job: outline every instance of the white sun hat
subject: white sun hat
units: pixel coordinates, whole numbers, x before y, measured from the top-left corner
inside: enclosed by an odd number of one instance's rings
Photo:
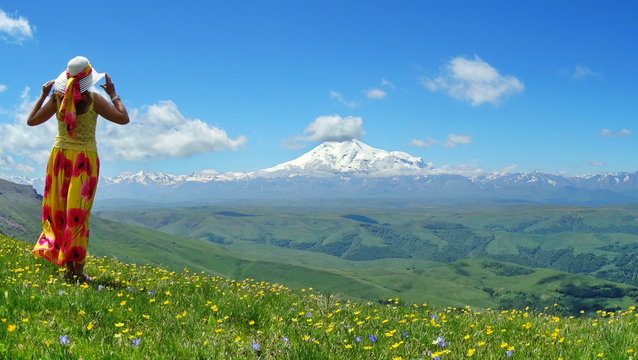
[[[54,91],[65,92],[67,81],[67,72],[72,76],[74,76],[86,68],[87,65],[90,65],[89,61],[86,57],[78,56],[68,61],[67,69],[60,74],[56,79],[53,86]],[[106,75],[103,73],[99,73],[91,66],[92,70],[90,74],[81,79],[78,80],[80,89],[80,92],[85,92],[102,79]]]

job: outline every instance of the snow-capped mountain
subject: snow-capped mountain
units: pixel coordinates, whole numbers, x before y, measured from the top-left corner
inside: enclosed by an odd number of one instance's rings
[[[133,184],[171,186],[189,182],[202,183],[217,181],[227,181],[298,176],[311,177],[355,176],[370,177],[381,177],[411,175],[424,175],[432,168],[431,164],[427,164],[419,157],[415,157],[403,152],[395,151],[387,151],[372,147],[358,140],[354,139],[340,142],[324,142],[308,152],[293,160],[279,164],[273,167],[252,172],[233,172],[217,174],[199,174],[177,175],[140,171],[136,173],[104,178],[101,182],[111,184]]]
[[[374,148],[358,140],[339,142],[325,142],[297,158],[269,168],[253,172],[205,173],[178,175],[140,171],[136,173],[102,178],[96,195],[98,199],[117,199],[122,198],[160,202],[202,202],[222,200],[255,199],[280,199],[391,198],[430,200],[460,200],[530,201],[544,203],[583,204],[595,205],[622,202],[638,202],[638,172],[630,173],[626,172],[570,177],[539,172],[521,173],[487,173],[471,177],[448,173],[406,153]],[[13,177],[8,180],[18,183],[29,184],[42,193],[43,180]]]
[[[425,164],[420,157],[415,157],[403,152],[395,151],[387,151],[372,147],[358,140],[354,139],[346,141],[338,142],[334,141],[324,142],[310,151],[295,159],[254,173],[257,176],[314,176],[323,177],[338,174],[346,174],[354,176],[366,176],[381,177],[403,175],[413,175],[424,174],[424,170],[431,168],[430,164]]]

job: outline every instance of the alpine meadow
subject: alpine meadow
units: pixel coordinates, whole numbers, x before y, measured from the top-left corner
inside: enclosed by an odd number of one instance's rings
[[[91,2],[3,0],[0,4],[0,216],[0,360],[90,360],[113,359],[186,360],[638,360],[638,63],[638,1],[607,1],[393,1],[255,1],[125,1]]]

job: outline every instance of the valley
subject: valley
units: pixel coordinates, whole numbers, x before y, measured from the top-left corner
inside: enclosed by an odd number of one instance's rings
[[[391,298],[400,298],[407,302],[426,303],[442,306],[466,306],[501,308],[543,308],[557,302],[564,313],[575,313],[584,309],[615,309],[638,301],[636,274],[638,206],[591,207],[509,204],[490,202],[424,206],[399,202],[342,199],[319,201],[315,207],[312,200],[283,204],[232,204],[197,206],[150,207],[139,203],[132,207],[97,206],[92,216],[90,253],[96,256],[109,256],[130,263],[160,266],[176,271],[186,268],[239,279],[248,278],[276,282],[298,289],[313,286],[322,292],[334,293],[360,301],[384,302]],[[0,233],[32,243],[40,231],[40,198],[30,187],[7,185],[0,200]]]
[[[331,210],[311,208],[238,206],[212,206],[163,209],[131,209],[124,211],[100,211],[98,216],[219,245],[236,254],[274,262],[340,273],[390,291],[396,296],[409,299],[426,299],[431,303],[460,305],[464,302],[482,306],[540,305],[551,302],[573,303],[571,311],[610,300],[603,296],[598,299],[568,298],[574,294],[596,294],[595,289],[605,283],[602,279],[627,284],[619,293],[632,294],[636,282],[632,259],[636,255],[626,251],[638,242],[637,220],[638,210],[634,207],[597,207],[514,205],[475,205],[464,209],[439,207],[394,210],[355,208],[342,208]],[[534,294],[546,294],[535,299]],[[457,271],[465,267],[471,271]]]

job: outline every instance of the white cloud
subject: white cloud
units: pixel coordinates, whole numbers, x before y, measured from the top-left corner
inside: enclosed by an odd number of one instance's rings
[[[304,131],[308,140],[321,142],[326,141],[342,141],[356,138],[360,138],[365,134],[362,125],[362,118],[349,116],[344,118],[338,115],[318,116],[313,122],[308,125]]]
[[[198,170],[197,174],[203,176],[212,176],[219,175],[219,172],[213,169],[203,169],[199,171]]]
[[[460,56],[453,59],[444,66],[441,74],[434,78],[427,78],[423,79],[423,85],[432,92],[441,91],[458,100],[471,102],[472,106],[477,106],[487,102],[495,105],[499,104],[504,97],[518,93],[524,90],[524,86],[520,80],[513,76],[502,75],[493,67],[476,56],[473,60]]]
[[[613,131],[605,128],[606,129],[602,129],[599,133],[601,136],[611,138],[615,137],[628,136],[634,133],[630,130],[626,129],[621,129],[620,131],[616,132]]]
[[[342,94],[333,90],[330,90],[329,94],[330,98],[336,100],[340,103],[348,107],[353,108],[357,106],[357,103],[353,101],[348,101],[344,98]]]
[[[36,170],[30,166],[17,163],[13,157],[7,154],[0,154],[0,169],[2,170],[17,171],[23,173],[29,174],[34,172]]]
[[[593,71],[589,68],[581,64],[577,64],[574,68],[572,74],[572,75],[575,79],[579,79],[591,76],[596,76],[600,75],[598,73]]]
[[[16,155],[32,161],[40,165],[46,163],[54,138],[57,133],[57,125],[55,121],[49,121],[39,126],[33,127],[26,125],[26,120],[34,102],[29,96],[30,88],[26,87],[21,94],[21,101],[13,114],[14,120],[8,123],[0,123],[0,133],[4,137],[0,144],[0,157],[4,157],[6,165],[9,158],[13,159]],[[12,169],[19,170],[25,170],[32,169],[31,166],[15,164]]]
[[[124,160],[134,161],[173,158],[185,158],[200,153],[204,153],[227,149],[238,150],[246,145],[247,139],[243,136],[233,139],[222,129],[207,124],[199,119],[188,119],[178,109],[175,103],[169,100],[143,108],[144,111],[132,111],[130,124],[123,126],[108,123],[99,134],[98,143],[110,147],[107,153]]]
[[[588,163],[589,165],[594,166],[601,167],[599,166],[604,166],[605,164],[604,162],[596,161],[592,161]]]
[[[0,92],[2,92],[6,90],[7,88],[7,86],[2,84],[0,84]]]
[[[0,37],[6,41],[20,43],[25,40],[32,37],[34,30],[29,23],[28,20],[22,17],[12,18],[6,13],[0,9]]]
[[[500,172],[503,173],[509,173],[516,169],[519,166],[516,164],[512,164],[508,166],[506,166],[500,169]]]
[[[426,140],[416,139],[412,139],[410,143],[412,146],[421,147],[429,147],[435,145],[442,145],[443,147],[450,148],[456,147],[460,144],[469,144],[472,142],[472,138],[467,135],[449,134],[446,140],[443,141],[431,138],[431,137]]]
[[[380,89],[370,89],[366,91],[365,92],[366,97],[370,98],[371,99],[382,99],[386,96],[386,92]]]
[[[198,119],[189,119],[183,116],[172,101],[165,101],[143,108],[143,112],[134,109],[130,111],[131,123],[125,126],[108,123],[101,118],[96,136],[101,153],[107,160],[139,160],[162,159],[172,157],[183,158],[194,154],[226,149],[237,150],[246,145],[246,138],[242,136],[232,140],[224,130],[209,125]],[[52,145],[57,132],[57,121],[53,118],[41,125],[33,127],[26,125],[26,120],[34,102],[29,95],[30,90],[27,86],[22,93],[20,103],[10,116],[14,118],[0,124],[0,133],[4,137],[0,144],[0,169],[29,173],[34,171],[34,166],[44,169]]]
[[[349,116],[344,118],[338,115],[330,115],[326,116],[319,116],[305,128],[304,132],[305,136],[298,136],[282,140],[280,146],[287,149],[298,149],[306,146],[307,142],[343,141],[362,137],[365,132],[362,126],[362,118]]]
[[[410,143],[410,145],[418,147],[429,147],[433,145],[435,145],[439,143],[439,141],[434,139],[430,137],[426,140],[416,139],[412,139]]]
[[[460,175],[468,177],[476,176],[481,175],[486,173],[486,171],[477,167],[476,164],[476,160],[471,164],[445,165],[438,167],[433,168],[433,169],[427,172],[430,174],[451,174]]]
[[[389,87],[389,88],[393,89],[395,88],[394,84],[387,80],[388,79],[382,78],[380,85],[385,87]]]
[[[457,147],[457,145],[462,144],[467,144],[471,143],[472,140],[470,136],[464,135],[453,134],[449,134],[447,139],[443,144],[444,147]]]

